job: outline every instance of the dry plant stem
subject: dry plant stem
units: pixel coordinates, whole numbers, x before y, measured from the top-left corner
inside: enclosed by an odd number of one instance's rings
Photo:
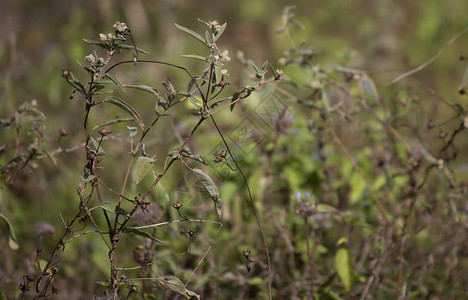
[[[118,206],[120,206],[122,199],[122,195],[124,194],[126,187],[129,176],[130,171],[134,161],[135,156],[134,154],[131,158],[131,159],[127,168],[127,169],[122,186],[122,187],[118,202]]]
[[[362,106],[373,115],[375,119],[385,127],[396,139],[402,143],[405,148],[406,152],[411,156],[413,155],[412,152],[411,148],[409,145],[393,127],[388,124],[378,116],[376,112],[371,108],[370,108],[364,100],[364,96],[362,93],[361,104]]]
[[[49,285],[51,280],[54,275],[49,273],[50,269],[57,264],[60,259],[54,262],[54,260],[58,253],[60,248],[64,249],[65,242],[65,238],[72,232],[71,228],[77,219],[78,221],[84,210],[84,208],[89,200],[93,192],[94,188],[92,188],[90,195],[85,200],[82,194],[79,194],[80,200],[83,204],[79,211],[66,227],[65,231],[61,237],[57,242],[55,247],[50,257],[45,266],[41,271],[32,281],[36,280],[36,298],[45,296]],[[43,278],[47,278],[47,282],[41,290],[40,285]]]
[[[365,177],[360,167],[356,163],[348,150],[344,145],[341,140],[331,126],[328,121],[325,121],[328,129],[331,134],[332,134],[335,141],[342,150],[346,155],[353,165],[358,172],[361,178],[364,182],[369,192],[381,215],[389,226],[396,232],[394,225],[389,219],[385,211],[385,210],[373,191],[373,190],[369,183]]]
[[[210,113],[210,116],[215,114],[229,107],[230,107],[236,103],[244,99],[245,98],[239,98],[234,101],[222,107],[215,111]],[[255,89],[259,87],[264,84],[270,83],[276,81],[276,79],[272,79],[270,80],[262,81],[258,84],[255,87]]]
[[[96,190],[98,198],[100,204],[104,203],[102,199],[102,198],[98,184],[100,183],[98,182],[100,181],[96,180]],[[112,228],[111,225],[110,219],[108,215],[106,210],[103,210],[103,211],[109,231]]]
[[[188,251],[184,251],[184,252],[174,255],[163,258],[158,259],[154,260],[153,261],[146,264],[134,267],[117,267],[116,269],[120,271],[138,270],[144,267],[152,265],[160,261],[165,260],[166,260],[180,256],[181,256],[185,255],[189,253]],[[126,280],[130,280],[132,279],[128,279]]]
[[[84,209],[86,213],[95,227],[97,232],[98,232],[102,239],[110,251],[111,247],[107,241],[107,239],[106,239],[96,223],[92,215],[90,210],[89,210],[87,206],[84,206]],[[110,226],[109,229],[111,229]]]
[[[418,72],[422,70],[435,61],[448,47],[452,44],[462,35],[467,32],[468,32],[468,27],[467,27],[457,34],[450,39],[445,46],[441,49],[431,58],[424,63],[417,67],[400,75],[385,85],[386,86],[393,84],[401,80]]]
[[[265,249],[267,257],[268,269],[268,283],[269,299],[272,300],[272,293],[271,288],[273,276],[271,269],[271,264],[268,246],[264,232],[254,204],[253,198],[250,189],[247,179],[240,166],[231,151],[222,133],[214,119],[213,115],[209,115],[213,123],[221,137],[226,148],[242,177],[248,192],[249,199],[256,219],[257,224],[259,228]]]
[[[308,218],[309,217],[305,217],[304,219],[305,223],[305,232],[306,240],[307,252],[308,264],[307,266],[308,270],[304,273],[309,274],[310,274],[310,281],[312,284],[312,293],[314,292],[313,285],[314,278],[313,273],[314,275],[313,264],[313,259],[310,248],[310,240],[309,236],[310,234]]]

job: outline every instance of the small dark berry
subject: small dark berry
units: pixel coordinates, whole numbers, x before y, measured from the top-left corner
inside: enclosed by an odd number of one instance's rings
[[[462,87],[459,91],[459,94],[462,95],[466,94],[467,90],[467,88],[466,87]]]
[[[435,127],[435,123],[431,120],[430,120],[427,125],[427,128],[430,129],[434,128]]]

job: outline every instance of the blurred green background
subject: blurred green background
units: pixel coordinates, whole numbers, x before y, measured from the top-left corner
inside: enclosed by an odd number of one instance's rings
[[[83,42],[83,38],[98,39],[98,33],[109,33],[115,21],[127,22],[137,46],[151,52],[146,57],[184,65],[196,75],[204,70],[199,62],[179,57],[183,54],[203,54],[202,45],[174,27],[174,23],[197,30],[205,30],[197,18],[229,24],[219,44],[229,51],[233,62],[230,71],[231,90],[238,89],[247,76],[235,58],[238,50],[258,64],[267,59],[280,68],[277,61],[290,46],[287,35],[274,33],[281,25],[281,15],[285,5],[296,5],[296,17],[306,30],[293,30],[293,37],[298,45],[303,41],[315,49],[319,67],[342,65],[366,71],[388,101],[409,100],[414,94],[421,98],[419,106],[406,111],[408,122],[424,130],[429,120],[440,123],[453,116],[454,112],[428,90],[428,86],[450,104],[458,103],[465,108],[466,99],[458,92],[463,83],[466,61],[459,61],[459,54],[468,50],[468,35],[462,36],[433,63],[422,71],[390,87],[383,86],[398,75],[423,63],[435,55],[455,35],[467,26],[468,1],[463,0],[443,1],[392,1],[388,0],[308,1],[253,0],[197,1],[184,0],[148,1],[90,1],[5,0],[0,2],[0,118],[10,117],[20,104],[36,99],[40,110],[46,115],[46,141],[49,151],[58,148],[59,128],[65,128],[68,134],[61,142],[63,149],[82,144],[85,138],[82,126],[84,108],[82,99],[69,100],[71,89],[62,78],[60,69],[70,69],[83,78],[85,74],[76,62],[96,49]],[[294,199],[297,192],[322,195],[324,179],[314,146],[319,138],[306,133],[308,123],[312,117],[295,106],[289,105],[293,130],[286,131],[280,144],[291,146],[287,155],[280,152],[268,158],[272,137],[268,132],[265,144],[244,155],[239,151],[240,160],[245,166],[254,196],[259,201],[262,221],[266,222],[272,260],[277,263],[291,257],[298,270],[289,270],[290,266],[277,265],[276,299],[289,299],[288,294],[305,300],[310,296],[301,290],[305,260],[306,242],[300,234],[304,229],[303,219],[294,215]],[[3,186],[0,209],[14,225],[20,246],[19,250],[0,249],[0,288],[8,295],[17,295],[17,287],[22,275],[34,272],[36,247],[49,252],[62,230],[60,214],[69,219],[77,209],[76,188],[83,170],[84,154],[79,150],[56,155],[57,165],[46,159],[40,161],[36,170],[7,187]],[[209,170],[218,183],[226,208],[224,218],[225,226],[216,238],[216,229],[191,224],[184,227],[195,230],[199,235],[192,256],[163,260],[153,271],[159,274],[175,274],[186,279],[213,238],[218,241],[198,272],[192,288],[207,299],[266,298],[265,274],[261,267],[252,274],[246,273],[242,250],[251,248],[260,262],[264,261],[262,244],[240,177],[212,164]],[[86,236],[70,244],[62,261],[63,271],[59,280],[60,298],[86,298],[103,292],[94,282],[107,279],[107,253],[98,236]],[[179,200],[188,208],[190,217],[207,218],[213,205],[197,192],[195,180],[179,164],[162,182],[164,189],[157,189],[153,196],[159,221],[177,218],[169,203]],[[435,267],[434,276],[413,288],[415,298],[444,299],[467,296],[460,278],[467,277],[466,256],[468,251],[460,240],[455,241],[458,272],[455,279],[443,274],[444,264]],[[189,105],[154,132],[147,146],[162,164],[167,151],[178,145],[177,137],[170,134],[174,128],[184,137],[196,121],[191,116]],[[117,126],[116,139],[102,147],[114,158],[103,161],[106,183],[118,190],[126,170],[127,146],[125,127]],[[153,86],[169,77],[180,90],[186,88],[187,76],[181,72],[162,67],[144,66],[137,70],[126,66],[115,74],[129,82],[142,82]],[[223,129],[234,142],[237,127],[248,117],[256,118],[255,109],[262,99],[257,93],[251,102],[236,108],[235,113],[223,112],[217,117]],[[333,256],[341,228],[316,229],[324,240],[317,240],[314,253],[324,269],[333,267]],[[380,145],[370,144],[365,147],[365,138],[338,130],[372,179],[372,150]],[[172,244],[156,248],[157,257],[162,258],[184,251],[188,240],[179,234],[180,225],[158,233],[162,239],[173,239]],[[189,146],[209,159],[221,142],[212,129],[207,126]],[[422,260],[430,256],[431,248],[443,241],[443,229],[418,238]],[[468,158],[463,152],[468,143],[462,138],[456,142],[461,152],[454,167],[457,179],[465,181]],[[357,299],[362,289],[350,293],[337,283],[331,290],[322,290],[323,299],[338,297]],[[130,238],[121,248],[122,265],[132,265],[132,249],[142,241]],[[342,176],[352,176],[352,166],[341,153],[330,150],[331,164],[343,164]],[[38,240],[36,222],[47,222],[56,226],[57,235]],[[129,93],[132,102],[145,112],[148,121],[154,106],[138,93]],[[421,133],[427,144],[435,149],[441,145],[438,129]],[[285,68],[286,73],[299,87],[311,81],[294,68]],[[396,299],[392,284],[383,285],[382,291],[372,294],[375,299]],[[92,125],[116,112],[103,109],[91,116]],[[355,245],[348,239],[356,261],[366,238],[358,239]],[[467,227],[462,197],[455,205],[465,217],[453,224]],[[9,144],[15,133],[3,131],[0,137],[0,144]],[[351,196],[354,205],[364,188],[353,185]],[[370,270],[354,275],[362,286]],[[333,280],[331,272],[322,271],[320,281]],[[136,194],[146,189],[133,183],[129,190]],[[263,170],[271,164],[271,172],[282,172],[276,177]],[[7,243],[6,229],[2,227],[1,241]],[[285,83],[284,88],[293,94],[298,90]],[[456,123],[440,129],[451,133]],[[268,189],[272,176],[276,187]],[[372,215],[369,225],[378,222]],[[417,262],[412,270],[422,268]],[[420,286],[426,284],[426,295]],[[331,262],[327,261],[328,252],[332,258]]]

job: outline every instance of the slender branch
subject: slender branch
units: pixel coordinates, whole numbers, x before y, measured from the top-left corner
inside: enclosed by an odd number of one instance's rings
[[[391,81],[384,86],[387,86],[393,84],[426,68],[426,67],[434,62],[448,47],[452,44],[462,35],[467,32],[468,32],[468,27],[464,29],[449,40],[445,46],[441,49],[431,58],[419,66],[398,76]]]

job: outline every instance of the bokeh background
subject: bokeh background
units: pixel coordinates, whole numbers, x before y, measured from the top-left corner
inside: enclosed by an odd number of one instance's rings
[[[259,65],[266,59],[276,66],[284,51],[290,47],[288,36],[275,34],[281,24],[281,16],[285,5],[296,5],[296,18],[306,29],[292,31],[297,45],[303,41],[315,49],[319,67],[346,65],[354,69],[365,70],[390,101],[410,100],[415,94],[420,100],[419,106],[406,112],[409,123],[426,130],[428,122],[442,123],[454,116],[454,110],[438,98],[466,108],[466,98],[458,92],[462,86],[466,62],[459,59],[461,53],[468,50],[468,35],[461,36],[433,63],[420,72],[390,87],[383,86],[398,75],[423,63],[435,55],[454,36],[467,26],[468,2],[463,0],[444,1],[392,1],[388,0],[312,1],[253,0],[197,1],[182,0],[150,1],[7,0],[0,3],[0,118],[10,118],[21,103],[37,100],[38,107],[46,116],[46,142],[49,150],[58,149],[59,129],[64,128],[69,134],[61,140],[61,146],[68,149],[81,144],[85,138],[82,128],[83,110],[82,99],[69,100],[71,90],[61,76],[61,69],[70,69],[84,77],[77,62],[96,49],[83,42],[83,38],[98,39],[98,34],[110,32],[115,20],[128,23],[137,46],[151,52],[145,57],[182,64],[196,74],[204,70],[199,62],[181,58],[181,54],[200,54],[204,50],[202,45],[174,27],[174,22],[196,30],[205,30],[197,18],[229,24],[219,45],[229,50],[232,60],[231,74],[232,90],[240,87],[247,76],[235,57],[239,50]],[[283,143],[297,145],[293,155],[262,158],[260,153],[269,151],[268,144],[247,152],[238,151],[241,161],[245,164],[255,197],[259,199],[264,223],[276,217],[280,223],[267,226],[273,261],[284,261],[290,252],[298,269],[286,271],[292,266],[278,266],[277,299],[288,299],[288,294],[303,299],[311,296],[301,292],[304,259],[305,245],[302,219],[293,218],[296,193],[321,195],[324,180],[315,151],[302,152],[317,139],[305,133],[311,117],[290,105],[292,130],[285,130]],[[62,230],[60,215],[70,218],[77,207],[76,188],[83,170],[84,152],[78,150],[56,155],[57,165],[46,159],[39,161],[36,169],[7,187],[2,183],[0,210],[14,225],[20,247],[16,252],[4,246],[0,251],[0,289],[9,297],[15,297],[22,275],[34,273],[37,247],[49,252]],[[260,261],[264,261],[262,244],[240,178],[212,166],[212,173],[219,185],[222,198],[226,202],[225,225],[219,236],[214,236],[216,230],[193,225],[186,227],[200,233],[192,256],[162,260],[154,272],[188,276],[212,238],[218,241],[198,272],[192,288],[207,299],[262,298],[266,297],[264,266],[259,266],[253,275],[246,272],[241,250],[251,248]],[[104,292],[96,282],[107,279],[107,252],[98,237],[86,236],[71,243],[63,259],[58,298],[84,299]],[[202,193],[192,193],[197,187],[194,177],[187,176],[183,166],[178,166],[162,183],[165,188],[154,193],[159,221],[177,218],[169,204],[179,200],[198,217],[208,217],[211,204]],[[430,299],[459,299],[464,296],[462,277],[468,278],[466,260],[467,250],[460,237],[454,239],[453,261],[434,266],[432,279],[413,288],[420,291],[412,297]],[[189,104],[155,132],[148,143],[162,164],[166,153],[177,145],[178,137],[170,132],[186,136],[193,123]],[[117,140],[103,146],[112,158],[103,162],[106,182],[117,189],[124,176],[127,144],[123,125],[116,130]],[[159,67],[143,67],[137,72],[129,67],[115,73],[130,82],[138,81],[155,85],[169,77],[177,87],[186,87],[187,78],[181,72]],[[257,95],[250,104],[241,105],[233,114],[225,110],[218,118],[223,129],[235,140],[236,130],[247,118],[258,118],[257,104],[266,100]],[[316,234],[325,236],[318,242],[316,256],[324,261],[322,268],[332,267],[339,229],[328,231],[322,228]],[[163,258],[183,251],[188,239],[179,233],[182,227],[174,227],[160,233],[161,237],[175,240],[168,247],[158,246],[157,257]],[[208,126],[189,146],[209,159],[221,141]],[[341,131],[338,123],[337,130],[353,152],[359,153],[361,160],[372,160],[373,143],[363,147],[360,132]],[[466,133],[462,133],[456,143],[461,152],[454,167],[457,179],[461,182],[467,178]],[[419,239],[421,260],[430,258],[430,248],[444,242],[445,228]],[[444,127],[419,132],[429,147],[441,147],[440,132],[452,132],[459,124],[452,123]],[[129,239],[122,248],[122,264],[131,266],[133,250],[142,240]],[[265,193],[265,184],[272,175],[260,172],[268,163],[276,163],[272,171],[281,173],[274,181],[277,188]],[[286,74],[298,85],[307,84],[309,79],[293,68],[285,68]],[[466,228],[465,195],[454,204],[465,218],[450,224]],[[53,225],[57,234],[38,237],[38,221]],[[333,288],[337,297],[357,299],[362,289],[349,294],[338,284]],[[392,284],[384,284],[381,293],[375,292],[373,298],[395,297]],[[129,93],[145,112],[154,106],[137,93]],[[7,130],[0,132],[0,144],[9,144],[16,134]],[[357,244],[347,241],[357,257],[366,240],[361,238]],[[103,110],[90,118],[95,123],[114,112]],[[447,264],[458,270],[455,275],[445,276],[442,271]],[[365,282],[368,270],[355,273],[356,282]],[[2,246],[8,243],[6,226],[0,227]],[[321,281],[334,280],[331,272],[323,271]],[[134,185],[129,189],[136,194],[145,188]],[[419,270],[424,264],[419,260],[411,270]],[[295,88],[285,83],[285,89],[294,94]],[[274,226],[289,223],[282,232]],[[327,252],[333,257],[331,263],[326,263]],[[413,279],[414,273],[408,270],[407,277]],[[323,293],[325,299],[332,299],[330,294]]]

